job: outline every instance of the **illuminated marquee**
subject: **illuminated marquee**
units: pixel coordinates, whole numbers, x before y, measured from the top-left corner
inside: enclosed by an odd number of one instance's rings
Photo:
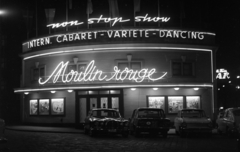
[[[218,69],[216,70],[217,74],[216,79],[229,79],[230,78],[229,73],[227,70],[223,69]]]
[[[36,39],[31,41],[27,42],[27,48],[33,48],[41,46],[50,45],[50,44],[67,42],[80,41],[84,42],[85,41],[89,41],[99,39],[103,40],[104,39],[109,40],[110,37],[110,39],[119,38],[123,39],[134,38],[145,38],[147,39],[152,37],[157,38],[163,39],[167,38],[174,39],[186,39],[199,40],[203,40],[205,37],[205,35],[215,35],[211,33],[210,33],[194,31],[174,30],[160,29],[127,29],[125,30],[110,30],[92,31],[80,32],[64,34],[61,34],[48,37]]]
[[[89,63],[84,72],[80,72],[72,70],[68,73],[66,73],[67,65],[68,67],[69,62],[63,63],[65,62],[60,62],[49,77],[45,80],[42,80],[42,78],[39,79],[39,84],[43,85],[51,80],[52,80],[52,83],[62,82],[65,83],[75,82],[100,81],[105,81],[107,82],[112,80],[119,81],[130,80],[139,83],[145,80],[145,79],[153,81],[156,81],[162,79],[167,73],[168,72],[164,72],[160,77],[154,78],[153,79],[153,75],[156,73],[156,69],[148,69],[134,70],[127,68],[121,71],[116,65],[114,68],[114,72],[109,75],[105,74],[103,71],[96,69],[96,67],[94,64],[94,60]]]
[[[117,23],[120,22],[120,23],[124,22],[128,22],[131,20],[129,19],[125,19],[125,21],[122,17],[108,18],[102,16],[101,14],[99,18],[89,18],[88,20],[88,24],[94,24],[102,22],[107,23],[112,23],[111,26],[113,26]],[[170,17],[148,17],[148,14],[144,15],[146,16],[136,16],[135,18],[135,22],[168,22],[170,19]],[[47,27],[56,28],[70,26],[75,26],[80,25],[85,23],[83,22],[78,22],[78,20],[74,21],[59,23],[55,23],[47,25]]]

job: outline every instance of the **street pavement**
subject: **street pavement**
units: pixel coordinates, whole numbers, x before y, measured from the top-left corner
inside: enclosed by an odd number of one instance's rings
[[[82,133],[81,129],[79,132],[74,132],[74,128],[72,131],[63,131],[53,132],[54,129],[49,128],[45,128],[46,132],[41,132],[35,129],[30,131],[11,128],[7,128],[5,132],[5,136],[8,141],[0,144],[0,152],[160,152],[158,151],[167,152],[223,152],[237,152],[237,142],[236,138],[223,135],[213,134],[211,137],[200,134],[201,135],[189,135],[184,138],[182,138],[174,134],[169,134],[167,138],[163,138],[161,135],[155,136],[143,135],[137,138],[131,135],[127,138],[120,136],[99,135],[95,137],[91,137]]]

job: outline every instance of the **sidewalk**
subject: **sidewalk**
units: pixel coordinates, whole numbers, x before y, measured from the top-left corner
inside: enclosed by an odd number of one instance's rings
[[[16,125],[12,126],[6,126],[6,129],[9,130],[23,131],[34,132],[41,132],[58,133],[84,133],[84,130],[74,128],[60,127],[53,127],[37,126],[31,126],[19,125]]]
[[[74,128],[60,127],[51,127],[35,126],[29,126],[19,125],[16,125],[12,126],[6,126],[6,129],[11,130],[21,131],[36,132],[41,132],[58,133],[76,133],[83,134],[84,132],[84,130]],[[175,135],[175,129],[173,128],[169,130],[168,134]],[[217,134],[217,132],[215,128],[213,131],[213,134]]]

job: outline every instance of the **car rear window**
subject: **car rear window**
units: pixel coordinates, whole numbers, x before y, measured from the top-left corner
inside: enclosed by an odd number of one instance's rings
[[[236,116],[240,116],[240,109],[236,110],[233,110],[233,114]]]
[[[164,116],[164,112],[161,110],[154,110],[144,109],[140,109],[138,112],[138,117],[141,118],[160,118]]]
[[[100,118],[107,117],[115,118],[119,118],[120,116],[119,112],[112,110],[95,110],[94,112],[93,110],[92,116]]]
[[[199,117],[197,118],[202,117],[206,117],[205,113],[203,112],[205,111],[199,110],[184,110],[181,112],[181,116],[184,117]]]

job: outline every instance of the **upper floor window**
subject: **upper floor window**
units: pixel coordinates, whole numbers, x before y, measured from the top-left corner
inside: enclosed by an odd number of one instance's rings
[[[126,68],[127,68],[131,69],[135,71],[136,70],[141,70],[142,68],[142,61],[140,60],[133,60],[129,62],[125,60],[118,60],[117,63],[118,69],[123,70]]]
[[[172,76],[194,76],[195,74],[195,66],[194,62],[188,61],[185,62],[181,61],[172,61],[171,68],[172,72]]]
[[[84,72],[87,66],[87,63],[80,62],[76,64],[72,63],[68,64],[67,71],[67,73],[71,72],[71,70],[79,72],[80,73],[81,72],[85,73]]]
[[[46,66],[44,65],[40,65],[38,66],[37,66],[31,69],[31,80],[34,81],[38,81],[40,77],[41,78],[44,80],[46,72]]]

